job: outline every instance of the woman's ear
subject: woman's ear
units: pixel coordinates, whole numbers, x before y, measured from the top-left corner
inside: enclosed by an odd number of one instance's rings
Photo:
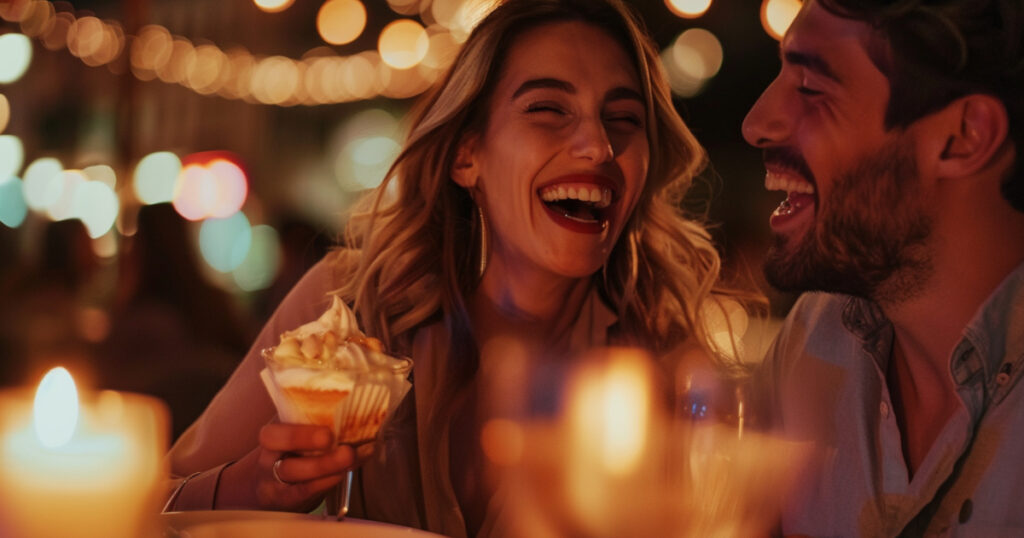
[[[471,189],[475,187],[479,176],[479,172],[476,157],[476,147],[478,143],[478,137],[475,135],[465,135],[459,142],[456,152],[455,159],[452,166],[451,179],[464,188]]]
[[[1006,107],[998,98],[983,94],[971,94],[953,101],[940,113],[947,116],[945,123],[948,127],[945,132],[946,140],[938,161],[936,170],[942,177],[961,177],[975,174],[990,166],[996,159],[1007,142],[1009,123]]]

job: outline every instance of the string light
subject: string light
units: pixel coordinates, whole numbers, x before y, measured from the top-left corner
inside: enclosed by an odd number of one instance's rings
[[[21,24],[23,33],[0,35],[0,55],[6,59],[0,67],[0,83],[13,81],[21,76],[31,60],[30,36],[39,39],[47,50],[66,49],[88,66],[113,66],[120,57],[127,54],[130,73],[141,81],[159,80],[185,87],[201,95],[218,95],[224,98],[280,106],[337,104],[383,96],[393,98],[409,98],[424,92],[454,59],[454,50],[479,18],[494,6],[497,0],[469,0],[461,7],[444,7],[450,24],[459,34],[438,26],[426,31],[415,21],[409,21],[416,29],[405,27],[408,33],[381,39],[399,44],[384,46],[387,58],[382,65],[382,53],[372,49],[345,57],[319,46],[296,59],[279,55],[258,56],[239,46],[225,50],[214,44],[195,44],[187,38],[174,35],[165,27],[153,24],[142,27],[136,36],[127,35],[119,22],[102,20],[90,15],[79,17],[66,11],[57,12],[49,0],[17,0],[0,6],[0,18]],[[345,30],[327,40],[332,43],[355,39],[365,29],[365,7],[357,0],[329,0],[322,6],[320,18]],[[417,0],[393,3],[393,8],[431,11]],[[428,67],[414,69],[422,62]]]

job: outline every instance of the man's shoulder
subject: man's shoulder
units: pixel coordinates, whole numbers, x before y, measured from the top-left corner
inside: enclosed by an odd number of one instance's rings
[[[787,315],[783,323],[780,335],[791,334],[796,331],[811,336],[823,330],[829,331],[842,329],[844,313],[857,299],[846,295],[821,292],[806,292],[799,297]]]

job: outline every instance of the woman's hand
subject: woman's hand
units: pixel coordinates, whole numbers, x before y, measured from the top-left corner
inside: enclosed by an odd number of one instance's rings
[[[352,448],[346,445],[336,446],[328,427],[277,423],[264,425],[259,434],[260,446],[238,461],[225,469],[222,475],[215,501],[216,509],[251,509],[301,511],[310,511],[318,505],[326,492],[344,478],[344,473],[354,467],[355,457]]]

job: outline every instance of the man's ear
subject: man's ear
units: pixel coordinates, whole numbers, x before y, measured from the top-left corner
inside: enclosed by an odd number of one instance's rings
[[[1009,123],[1006,107],[997,97],[981,94],[971,94],[955,100],[939,113],[946,117],[942,123],[945,128],[942,134],[946,139],[937,163],[936,171],[943,177],[960,177],[974,174],[988,167],[1007,142]]]
[[[451,179],[464,188],[471,189],[475,187],[479,176],[479,171],[476,158],[476,148],[479,142],[478,136],[470,134],[462,137],[458,144],[454,161],[452,165],[451,175]]]

